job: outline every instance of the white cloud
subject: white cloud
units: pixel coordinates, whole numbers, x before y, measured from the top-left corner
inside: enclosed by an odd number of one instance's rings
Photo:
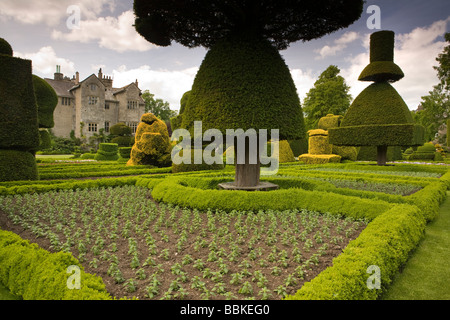
[[[317,59],[322,59],[329,56],[333,56],[337,54],[339,52],[344,50],[348,45],[350,43],[358,39],[360,35],[356,32],[350,31],[352,32],[347,32],[343,34],[340,38],[336,39],[333,46],[329,46],[327,45],[323,47],[320,49],[315,50],[316,53],[319,53],[319,56],[315,58]]]
[[[449,19],[437,21],[425,28],[417,28],[406,34],[396,34],[396,41],[394,51],[394,61],[403,71],[406,77],[393,84],[408,106],[410,110],[415,110],[419,104],[422,96],[427,95],[434,85],[438,83],[436,72],[432,67],[438,64],[435,59],[442,51],[446,44],[445,41],[439,41],[438,38],[444,36],[448,22],[450,22],[450,16]],[[341,73],[351,87],[351,93],[354,98],[371,83],[356,80],[361,72],[369,63],[369,49],[366,53],[360,54],[351,59],[351,66],[345,69],[341,70]],[[368,43],[369,34],[363,42]]]
[[[177,71],[161,70],[153,70],[148,66],[146,65],[136,69],[132,69],[128,70],[126,66],[123,65],[113,71],[114,87],[121,87],[134,82],[137,78],[141,91],[148,90],[158,98],[168,101],[172,110],[178,110],[180,106],[180,99],[185,92],[191,90],[193,82],[198,70],[197,67]]]
[[[306,96],[306,95],[313,86],[318,77],[318,75],[314,75],[312,71],[313,70],[307,70],[305,73],[303,70],[299,69],[292,69],[290,71],[297,90],[297,92],[302,102]]]
[[[97,41],[100,47],[110,49],[121,53],[128,51],[146,51],[157,47],[148,42],[141,36],[137,32],[133,26],[135,18],[133,11],[125,11],[118,18],[112,17],[100,17],[94,20],[81,20],[79,29],[73,29],[68,33],[64,33],[58,30],[54,30],[52,33],[52,39],[71,41],[75,42],[88,43],[93,41]]]
[[[105,6],[109,7],[110,12],[114,9],[114,1],[106,0],[98,0],[94,1],[90,0],[77,0],[74,4],[74,0],[1,0],[0,5],[0,17],[9,18],[25,24],[34,24],[43,23],[50,26],[54,26],[64,20],[68,19],[70,15],[67,12],[67,8],[72,5],[80,7],[81,19],[92,19],[102,12]]]
[[[54,50],[51,46],[47,46],[41,48],[38,52],[34,53],[26,53],[14,52],[14,56],[16,56],[25,59],[32,60],[33,74],[37,74],[41,76],[48,77],[52,77],[55,71],[56,65],[60,65],[62,70],[67,74],[75,73],[75,64],[71,61],[57,56]]]

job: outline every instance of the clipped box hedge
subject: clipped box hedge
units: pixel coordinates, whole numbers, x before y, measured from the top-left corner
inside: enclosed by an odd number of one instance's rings
[[[329,139],[331,144],[357,146],[370,146],[374,145],[391,146],[401,146],[416,145],[420,144],[423,139],[424,131],[422,126],[415,124],[376,124],[372,125],[350,126],[329,129]]]
[[[106,290],[103,281],[100,277],[86,273],[78,260],[74,258],[71,254],[62,252],[55,253],[51,253],[38,247],[36,244],[31,244],[27,241],[22,239],[17,235],[8,231],[0,230],[0,282],[11,291],[12,294],[19,296],[26,300],[108,300],[112,299],[110,295]],[[75,266],[79,267],[80,273],[80,289],[69,289],[67,284],[71,274],[66,271],[69,266]]]
[[[423,236],[425,228],[425,221],[421,212],[417,207],[408,205],[397,205],[375,218],[361,233],[358,238],[350,242],[341,254],[333,260],[333,264],[309,282],[305,283],[295,294],[285,297],[286,300],[374,300],[381,296],[401,267],[407,260],[410,254],[416,247]],[[368,271],[369,266],[376,266],[380,269],[381,290],[369,288],[367,284],[371,275]]]
[[[96,155],[95,155],[94,159],[100,161],[115,161],[119,159],[118,150],[118,144],[114,143],[100,143],[99,148]]]

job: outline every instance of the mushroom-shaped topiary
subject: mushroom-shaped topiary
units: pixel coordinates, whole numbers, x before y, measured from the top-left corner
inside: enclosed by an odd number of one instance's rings
[[[387,146],[415,146],[423,144],[424,131],[423,127],[414,123],[410,112],[405,102],[389,82],[395,82],[403,77],[403,72],[393,62],[394,38],[394,31],[380,31],[372,34],[370,40],[370,65],[364,69],[359,80],[375,82],[361,92],[351,105],[341,122],[340,127],[329,129],[330,144],[344,146],[377,146],[377,165],[385,165],[387,160]]]
[[[202,130],[216,129],[225,134],[227,129],[256,129],[279,130],[279,140],[305,139],[304,121],[299,98],[289,69],[278,51],[287,48],[290,43],[315,39],[350,25],[360,17],[363,7],[363,0],[296,1],[279,0],[257,1],[252,0],[234,1],[212,0],[176,1],[134,0],[134,10],[136,17],[135,28],[149,42],[162,46],[168,46],[174,41],[188,47],[202,46],[209,49],[199,69],[183,113],[181,127],[193,131],[194,122],[202,120]],[[236,164],[235,180],[232,186],[242,190],[253,190],[259,185],[261,149],[257,151],[257,164],[252,163],[248,155],[249,143],[246,143],[245,161]]]
[[[171,145],[167,127],[164,121],[161,120],[151,113],[147,113],[142,115],[140,124],[138,126],[135,136],[135,143],[132,148],[130,160],[127,163],[127,165],[154,165],[160,167],[171,166]]]

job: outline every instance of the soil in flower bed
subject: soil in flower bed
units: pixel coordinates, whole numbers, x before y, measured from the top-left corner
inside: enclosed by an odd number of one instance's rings
[[[365,228],[367,222],[302,210],[245,212],[197,211],[154,202],[148,189],[131,186],[53,192],[18,196],[0,197],[0,228],[10,230],[52,252],[63,251],[71,252],[83,264],[85,271],[102,277],[108,291],[115,297],[135,297],[139,299],[264,299],[277,300],[288,294],[293,294],[306,282],[311,280],[332,263],[332,259],[341,253],[345,246]]]

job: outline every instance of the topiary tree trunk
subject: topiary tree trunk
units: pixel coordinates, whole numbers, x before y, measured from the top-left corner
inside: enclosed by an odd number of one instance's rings
[[[235,178],[234,185],[239,188],[244,188],[248,187],[250,188],[258,186],[260,182],[260,164],[259,157],[256,157],[256,164],[249,163],[251,159],[250,148],[250,143],[248,139],[246,139],[245,144],[245,163],[241,164],[238,163],[238,153],[237,146],[234,147],[235,153]],[[259,156],[259,149],[257,153]]]

